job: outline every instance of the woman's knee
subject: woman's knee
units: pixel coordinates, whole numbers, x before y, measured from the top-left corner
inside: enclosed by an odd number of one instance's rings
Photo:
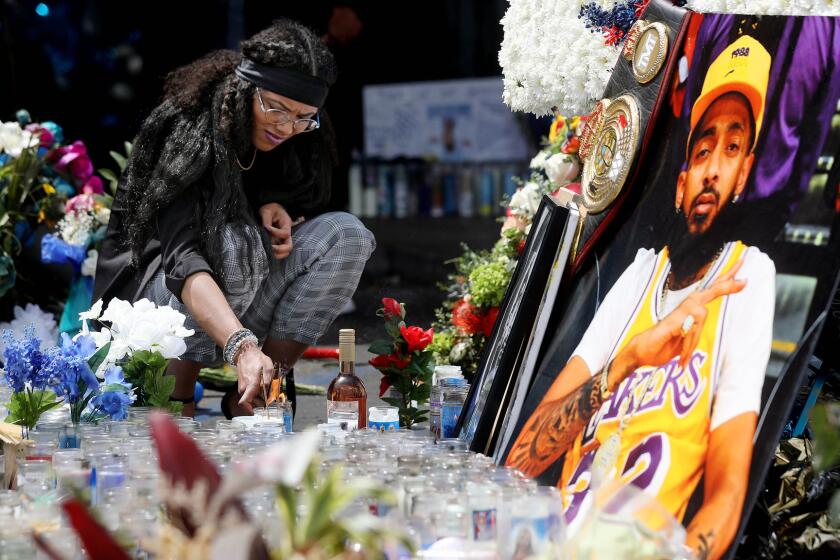
[[[329,225],[332,233],[333,241],[333,247],[337,246],[343,250],[348,251],[356,251],[366,259],[372,254],[376,247],[375,237],[356,216],[345,212],[332,212],[323,216],[323,218]]]
[[[235,224],[227,224],[223,230],[222,259],[224,288],[227,294],[235,296],[253,295],[260,286],[268,273],[268,260],[258,228],[252,226]]]

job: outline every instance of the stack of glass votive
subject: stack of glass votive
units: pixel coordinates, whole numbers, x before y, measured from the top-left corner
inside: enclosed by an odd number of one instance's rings
[[[362,431],[344,432],[334,426],[321,425],[321,472],[339,465],[346,480],[362,477],[377,478],[398,497],[396,508],[383,503],[356,503],[348,514],[372,514],[389,519],[408,532],[423,558],[511,558],[550,553],[564,535],[560,498],[556,489],[541,487],[515,471],[495,466],[490,458],[470,452],[460,440],[443,439],[437,442],[429,430]],[[157,455],[148,429],[148,409],[134,408],[126,421],[74,426],[67,422],[66,412],[48,412],[30,435],[32,442],[18,461],[17,490],[0,491],[0,559],[37,557],[30,531],[37,530],[68,558],[84,558],[80,545],[56,506],[65,495],[80,495],[92,505],[106,528],[134,541],[136,558],[149,558],[150,543],[154,541],[163,514],[158,489]],[[249,421],[219,420],[205,426],[190,418],[174,418],[181,430],[189,434],[223,474],[240,462],[248,462],[272,444],[295,436],[285,431],[284,422],[270,416]],[[241,496],[250,518],[260,526],[268,547],[277,547],[282,534],[274,488],[267,485]],[[388,558],[407,558],[406,551],[398,548],[386,551]]]

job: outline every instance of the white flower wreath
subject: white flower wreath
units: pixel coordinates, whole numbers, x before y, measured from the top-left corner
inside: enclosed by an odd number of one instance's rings
[[[540,116],[550,114],[553,108],[566,115],[587,114],[602,94],[619,54],[619,48],[606,45],[602,34],[590,31],[578,17],[581,6],[590,2],[578,0],[510,0],[510,6],[502,20],[504,35],[499,54],[499,60],[504,76],[504,100],[512,110],[530,112]],[[686,7],[698,12],[733,13],[764,15],[840,15],[840,0],[690,0]],[[614,0],[596,0],[599,5],[608,8],[615,4]]]

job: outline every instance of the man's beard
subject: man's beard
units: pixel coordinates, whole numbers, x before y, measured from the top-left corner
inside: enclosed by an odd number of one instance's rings
[[[737,236],[736,232],[742,213],[739,206],[733,203],[730,199],[716,215],[708,229],[704,233],[693,234],[689,233],[687,222],[688,218],[682,211],[676,215],[666,239],[671,265],[672,285],[683,287],[697,280],[698,273],[716,257],[726,242],[735,240]]]

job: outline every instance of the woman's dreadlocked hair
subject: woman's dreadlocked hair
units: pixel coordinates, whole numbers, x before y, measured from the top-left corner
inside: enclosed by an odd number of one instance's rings
[[[154,233],[156,215],[181,193],[201,180],[195,218],[201,229],[202,252],[218,275],[224,275],[221,259],[222,230],[227,224],[238,226],[256,225],[243,188],[241,172],[234,160],[249,161],[254,150],[251,140],[255,86],[233,74],[241,58],[238,53],[223,50],[214,52],[169,74],[166,80],[163,100],[144,122],[136,139],[125,175],[127,221],[122,241],[132,252],[135,266],[146,244]],[[288,20],[281,20],[241,43],[242,55],[261,64],[288,69],[321,78],[331,85],[336,81],[336,67],[332,55],[313,33],[301,24]],[[296,160],[294,168],[303,170],[303,178],[297,177],[297,189],[307,192],[303,210],[316,208],[328,201],[335,154],[333,131],[326,114],[320,110],[321,129],[296,137],[282,147],[285,160]],[[250,235],[243,235],[250,251],[263,250]]]

